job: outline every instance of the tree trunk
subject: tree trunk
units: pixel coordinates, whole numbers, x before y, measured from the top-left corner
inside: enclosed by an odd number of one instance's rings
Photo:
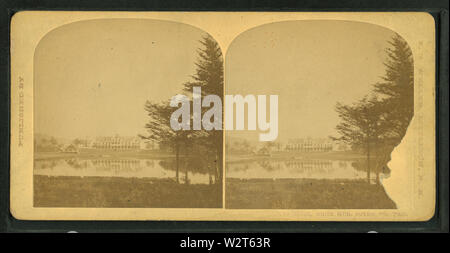
[[[219,177],[217,162],[218,162],[217,155],[214,158],[214,182],[216,185],[218,181],[219,183]]]
[[[220,163],[223,161],[219,160],[219,157],[216,153],[215,160],[215,166],[216,176],[217,174],[216,179],[216,183],[223,181],[222,180],[222,176],[221,174]]]
[[[370,185],[370,143],[368,140],[367,145],[367,174],[368,182]]]
[[[184,164],[185,168],[185,184],[189,184],[188,171],[189,168],[188,167],[189,157],[188,159],[189,155],[188,152],[188,148],[186,148],[186,150],[185,155],[186,155]]]
[[[222,169],[223,161],[223,152],[222,147],[218,148],[217,147],[216,154],[216,167],[218,172],[218,176],[221,183],[223,180],[223,167]]]
[[[209,184],[210,186],[213,182],[211,172],[211,168],[209,164],[208,165],[208,170],[209,180]]]
[[[179,147],[177,144],[175,150],[176,148],[176,182],[179,183]]]

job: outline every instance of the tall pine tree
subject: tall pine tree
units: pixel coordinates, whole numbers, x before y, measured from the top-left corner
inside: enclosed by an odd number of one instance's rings
[[[386,49],[387,57],[384,63],[386,70],[381,82],[374,85],[374,92],[378,94],[381,99],[380,103],[382,104],[386,113],[386,120],[391,123],[391,136],[389,141],[393,145],[398,145],[405,133],[414,113],[414,67],[412,51],[405,40],[396,33],[388,43],[392,46]]]
[[[414,112],[414,69],[412,52],[407,43],[403,38],[396,34],[389,41],[390,47],[386,49],[387,57],[384,63],[385,67],[385,74],[381,77],[382,81],[375,84],[373,93],[370,99],[365,98],[352,105],[343,105],[337,102],[336,110],[342,121],[335,127],[340,136],[336,139],[346,142],[359,150],[363,150],[367,157],[367,165],[368,177],[370,177],[370,171],[373,167],[377,173],[377,179],[380,170],[385,168],[390,159],[390,155],[394,147],[398,145],[405,134]]]
[[[192,80],[184,84],[184,90],[192,93],[194,87],[200,87],[202,92],[202,96],[213,95],[218,95],[223,102],[224,85],[223,84],[223,58],[221,50],[216,41],[210,35],[205,35],[199,42],[201,43],[201,47],[197,50],[198,56],[196,63],[195,62],[196,68],[195,72],[191,77]],[[214,157],[216,180],[216,182],[221,182],[223,171],[222,165],[223,153],[223,130],[215,130],[209,131],[203,130],[197,135],[196,140],[200,145],[204,145],[210,152],[210,156]],[[202,113],[210,108],[202,108]],[[222,107],[222,116],[223,114],[223,105]]]
[[[149,101],[147,101],[144,108],[147,113],[149,117],[149,122],[145,126],[148,132],[148,135],[139,135],[142,139],[154,141],[158,142],[160,146],[165,146],[170,147],[175,154],[176,158],[175,164],[176,168],[176,179],[178,183],[179,181],[180,160],[181,150],[186,148],[192,135],[192,131],[176,131],[171,128],[170,124],[170,120],[171,114],[178,108],[170,107],[170,100],[165,103],[156,103]]]

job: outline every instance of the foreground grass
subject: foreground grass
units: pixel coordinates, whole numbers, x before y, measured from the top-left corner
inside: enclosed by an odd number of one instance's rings
[[[395,209],[396,205],[387,195],[383,187],[377,184],[369,184],[364,180],[331,180],[309,179],[281,179],[277,180],[265,179],[253,179],[245,180],[228,178],[226,181],[226,197],[225,202],[226,208],[235,209]]]
[[[218,208],[222,207],[222,192],[221,185],[191,185],[179,184],[170,179],[150,179],[107,177],[53,177],[34,175],[34,207],[132,207],[136,208],[140,207],[144,208]]]

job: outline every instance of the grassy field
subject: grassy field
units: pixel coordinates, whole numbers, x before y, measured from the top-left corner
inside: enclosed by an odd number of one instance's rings
[[[222,207],[222,190],[221,185],[191,185],[179,184],[170,179],[159,179],[161,180],[150,179],[107,177],[53,177],[34,175],[34,207],[111,207],[182,208],[218,208]]]
[[[235,209],[395,209],[396,205],[387,195],[382,186],[377,184],[369,184],[364,180],[359,181],[342,180],[298,179],[281,179],[277,180],[265,179],[251,179],[247,180],[237,179],[226,179],[226,197],[225,202],[226,208]]]

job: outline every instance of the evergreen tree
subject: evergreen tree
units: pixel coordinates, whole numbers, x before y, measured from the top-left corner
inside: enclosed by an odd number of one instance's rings
[[[367,160],[367,177],[370,182],[370,172],[375,164],[371,164],[374,156],[378,156],[381,149],[382,151],[383,144],[390,126],[386,120],[386,114],[379,101],[375,95],[370,98],[365,97],[356,103],[349,105],[343,105],[339,103],[336,106],[336,111],[341,119],[341,122],[336,127],[337,132],[339,133],[340,137],[334,139],[346,142],[351,145],[355,149],[361,150],[366,154]],[[377,163],[377,167],[379,166],[377,161],[374,161]],[[375,168],[376,169],[378,173],[378,168]]]
[[[202,47],[197,50],[198,56],[197,62],[195,63],[196,67],[195,75],[191,75],[192,81],[184,83],[184,90],[188,92],[192,92],[192,87],[201,87],[202,91],[202,96],[213,94],[219,96],[222,100],[224,91],[223,88],[223,62],[222,53],[220,48],[216,41],[210,36],[206,35],[199,42],[201,43]]]
[[[372,97],[369,99],[366,97],[352,105],[343,105],[339,103],[336,106],[336,110],[342,121],[335,127],[341,137],[332,139],[341,140],[349,144],[353,147],[364,151],[367,155],[367,166],[368,176],[370,176],[371,167],[375,166],[378,175],[380,168],[384,168],[390,159],[390,155],[394,147],[400,143],[412,118],[414,111],[414,70],[412,53],[407,43],[396,33],[388,43],[392,46],[386,49],[387,58],[384,63],[386,70],[381,82],[375,84]],[[371,156],[375,158],[373,164],[371,164]]]
[[[176,131],[171,128],[170,123],[170,118],[172,114],[177,108],[171,107],[170,102],[159,104],[148,101],[144,105],[150,119],[146,126],[149,136],[139,136],[142,138],[156,141],[160,143],[160,146],[167,146],[172,148],[176,155],[176,172],[177,182],[179,179],[179,174],[181,150],[185,150],[184,155],[189,156],[201,156],[202,160],[206,160],[213,157],[211,162],[215,163],[215,168],[214,173],[216,178],[215,182],[221,182],[222,174],[222,157],[223,131],[219,130],[205,131],[207,130],[182,130]],[[184,91],[191,93],[193,92],[193,87],[200,87],[202,91],[202,96],[213,95],[219,96],[222,101],[223,95],[223,64],[222,53],[216,41],[210,36],[206,35],[200,41],[202,47],[198,49],[198,59],[195,63],[196,69],[195,73],[191,77],[191,81],[183,84]],[[203,154],[195,154],[195,150],[204,150]],[[201,107],[202,113],[209,109]],[[191,126],[193,119],[191,114]],[[187,168],[185,177],[187,178]]]
[[[184,84],[184,91],[192,93],[194,87],[200,87],[202,92],[202,96],[213,95],[218,95],[223,102],[224,85],[223,87],[223,59],[221,49],[215,40],[210,35],[205,35],[199,42],[201,43],[201,47],[197,50],[198,58],[195,64],[196,68],[195,72],[191,77],[192,80]],[[214,157],[216,180],[221,183],[222,173],[223,145],[223,130],[213,130],[209,131],[203,130],[197,132],[195,140],[197,144],[206,146],[209,152],[208,157]],[[202,108],[202,115],[208,108]],[[222,116],[223,114],[223,105],[222,107]],[[223,116],[221,120],[223,121]]]
[[[173,130],[170,125],[170,118],[172,114],[177,108],[171,107],[170,105],[170,101],[160,104],[147,101],[144,108],[147,112],[150,119],[148,123],[146,123],[145,128],[149,131],[147,136],[139,135],[143,139],[152,140],[158,142],[162,146],[167,146],[171,148],[175,153],[176,157],[176,179],[179,183],[179,176],[180,158],[181,148],[186,146],[189,142],[191,131],[183,131],[185,130],[177,131]]]
[[[410,48],[405,40],[397,34],[388,43],[392,46],[386,49],[387,58],[384,64],[386,68],[385,74],[382,78],[382,81],[374,85],[374,91],[378,94],[381,99],[380,103],[384,106],[384,110],[387,112],[386,117],[387,121],[391,122],[391,134],[390,141],[392,145],[396,145],[401,141],[412,118],[414,111],[414,71],[413,56]]]

